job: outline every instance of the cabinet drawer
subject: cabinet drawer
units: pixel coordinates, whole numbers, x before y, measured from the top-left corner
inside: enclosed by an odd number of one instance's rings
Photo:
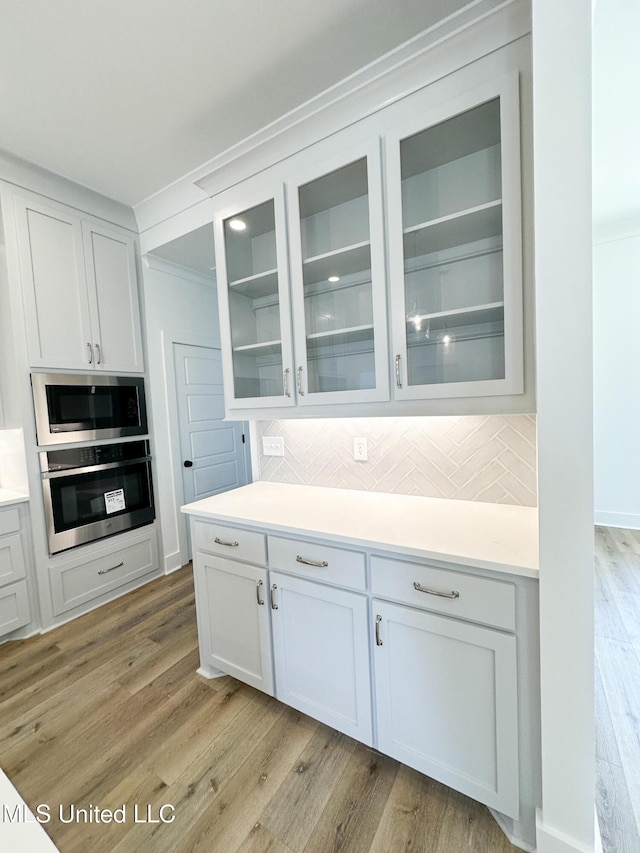
[[[30,620],[30,615],[27,592],[26,581],[22,580],[0,590],[0,636],[3,636],[27,624]]]
[[[26,572],[23,552],[21,538],[19,534],[15,534],[0,539],[0,586],[7,584],[25,577]]]
[[[136,541],[131,541],[119,548],[114,547],[93,558],[64,563],[50,567],[54,614],[58,615],[118,588],[158,568],[157,541],[155,531]]]
[[[361,590],[366,589],[365,557],[364,553],[341,549],[323,544],[316,544],[298,540],[268,536],[269,566],[324,582]]]
[[[18,509],[14,508],[0,511],[0,537],[11,533],[19,532],[20,528],[20,518]]]
[[[371,561],[371,582],[373,595],[395,600],[425,609],[447,614],[513,631],[515,627],[515,586],[510,583],[418,563],[412,563],[374,556]],[[417,590],[414,583],[423,588]]]
[[[214,522],[192,520],[192,526],[194,550],[200,550],[238,560],[265,565],[266,561],[265,535],[260,533],[221,525]]]

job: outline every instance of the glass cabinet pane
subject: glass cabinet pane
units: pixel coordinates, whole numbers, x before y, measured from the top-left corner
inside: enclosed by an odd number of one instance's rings
[[[271,200],[224,220],[224,236],[227,273],[235,398],[245,398],[278,396],[283,394],[283,368],[278,271],[277,266],[274,200]]]
[[[500,102],[496,98],[403,140],[400,144],[402,196],[405,310],[408,375],[407,380],[409,386],[500,379],[505,377],[504,301]]]
[[[376,387],[374,348],[374,319],[372,285],[367,158],[363,158],[300,187],[298,193],[300,216],[302,256],[302,285],[304,292],[305,337],[308,393],[315,393],[371,389]]]

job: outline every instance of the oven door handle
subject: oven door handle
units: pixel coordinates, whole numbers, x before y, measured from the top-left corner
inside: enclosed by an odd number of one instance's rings
[[[147,456],[131,460],[125,460],[97,465],[88,466],[80,468],[69,468],[53,471],[43,471],[41,475],[43,479],[51,479],[92,473],[126,467],[143,463],[151,463],[151,456]]]

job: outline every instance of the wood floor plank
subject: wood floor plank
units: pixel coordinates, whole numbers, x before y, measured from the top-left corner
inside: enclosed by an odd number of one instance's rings
[[[599,817],[603,847],[603,853],[637,853],[640,849],[640,834],[634,818],[633,808],[629,795],[623,769],[597,758],[596,767],[596,787]]]
[[[383,811],[393,786],[399,765],[393,760],[361,744],[357,744],[352,760],[335,784],[330,797],[318,823],[301,852],[307,853],[348,851],[352,853],[362,853],[369,850],[375,834],[380,815]]]
[[[237,853],[296,853],[296,848],[291,848],[287,846],[279,839],[273,836],[268,829],[258,822],[251,829],[245,840],[238,849]]]
[[[259,818],[259,824],[269,829],[274,836],[293,850],[303,850],[331,795],[335,781],[343,774],[351,761],[356,744],[354,740],[324,725],[319,725],[305,750]]]
[[[448,793],[447,788],[407,767],[401,765],[399,769],[370,848],[370,853],[388,853],[388,851],[426,851],[437,850],[446,808]]]

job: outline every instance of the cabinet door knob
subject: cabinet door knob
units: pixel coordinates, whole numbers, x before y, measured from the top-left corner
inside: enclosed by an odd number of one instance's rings
[[[182,463],[185,468],[189,468],[193,467],[193,462],[190,460],[186,460]]]

